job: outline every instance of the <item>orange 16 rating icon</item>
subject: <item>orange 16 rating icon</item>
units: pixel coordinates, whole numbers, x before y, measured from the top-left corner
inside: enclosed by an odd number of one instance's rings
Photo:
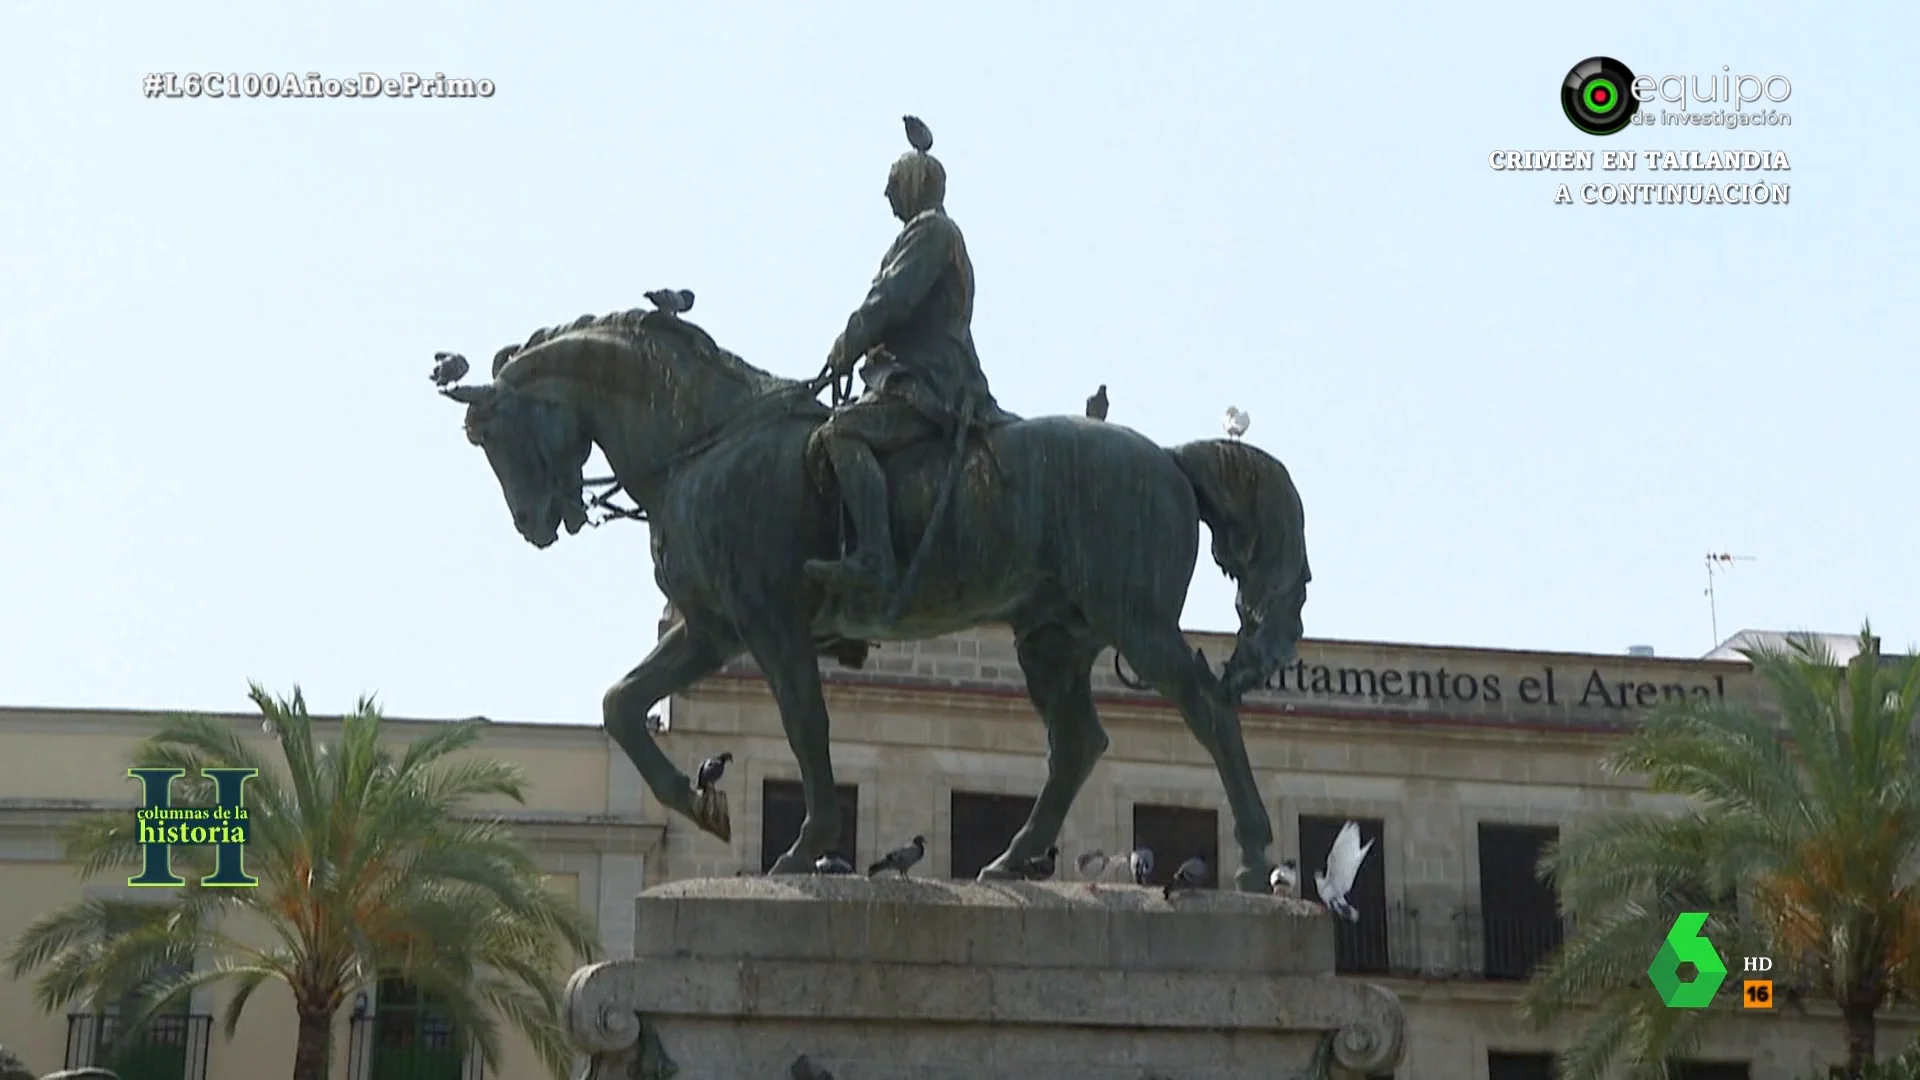
[[[1773,1003],[1772,980],[1746,980],[1743,984],[1743,1007],[1749,1009],[1772,1009]]]

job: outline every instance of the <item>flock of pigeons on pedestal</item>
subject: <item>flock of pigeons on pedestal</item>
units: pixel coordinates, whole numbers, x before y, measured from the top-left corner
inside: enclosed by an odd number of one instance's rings
[[[1356,878],[1373,846],[1373,840],[1362,841],[1358,823],[1345,821],[1325,858],[1324,866],[1312,876],[1320,904],[1332,915],[1357,924],[1361,917],[1349,898]],[[1094,848],[1075,856],[1075,868],[1091,892],[1123,865],[1136,886],[1146,887],[1153,875],[1156,860],[1151,849],[1139,846],[1121,862]],[[867,879],[890,873],[904,879],[925,857],[927,845],[924,836],[916,835],[906,844],[892,850],[866,868]],[[1205,889],[1209,871],[1205,858],[1196,855],[1181,863],[1162,890],[1163,898],[1170,901],[1177,894]],[[1060,851],[1057,846],[1017,867],[1017,878],[1030,881],[1047,881],[1057,873]],[[1287,858],[1270,873],[1269,886],[1274,895],[1298,898],[1300,881],[1299,864]],[[726,752],[704,760],[696,774],[697,789],[703,792],[717,785],[733,755]],[[816,875],[854,875],[855,865],[838,853],[827,853],[814,862]]]

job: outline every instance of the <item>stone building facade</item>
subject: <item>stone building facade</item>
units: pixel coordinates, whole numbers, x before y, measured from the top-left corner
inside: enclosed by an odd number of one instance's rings
[[[1551,898],[1530,873],[1539,845],[1573,823],[1607,811],[1660,804],[1633,779],[1606,774],[1600,756],[1638,712],[1677,694],[1751,701],[1756,685],[1744,662],[1522,652],[1313,640],[1271,689],[1251,695],[1241,714],[1249,751],[1276,833],[1275,851],[1312,869],[1341,820],[1357,819],[1376,848],[1355,891],[1364,919],[1337,939],[1340,968],[1397,992],[1407,1009],[1409,1054],[1398,1075],[1419,1080],[1524,1080],[1541,1076],[1564,1032],[1532,1030],[1514,1014],[1521,978],[1561,933]],[[798,831],[797,772],[765,683],[742,661],[667,703],[662,746],[686,768],[723,749],[736,755],[727,777],[734,838],[725,844],[662,812],[597,725],[496,723],[478,752],[519,761],[532,776],[531,807],[498,807],[533,839],[554,883],[598,918],[604,954],[625,957],[633,945],[633,895],[644,886],[677,879],[757,873]],[[1004,630],[878,648],[859,672],[824,661],[848,856],[861,866],[918,833],[930,842],[921,874],[968,877],[1012,835],[1043,779],[1045,742]],[[158,714],[0,708],[0,938],[10,940],[32,917],[83,896],[116,892],[112,882],[82,882],[62,860],[53,830],[79,813],[134,804],[121,764]],[[1103,656],[1094,683],[1111,744],[1067,821],[1063,864],[1088,847],[1118,853],[1143,843],[1161,853],[1162,872],[1196,851],[1232,871],[1230,826],[1212,764],[1165,701],[1130,688]],[[1841,1047],[1837,1016],[1817,1005],[1744,1014],[1714,1030],[1694,1080],[1797,1080],[1834,1059]],[[294,1031],[290,1001],[262,992],[232,1043],[210,1027],[222,1003],[217,992],[194,1001],[179,1080],[245,1080],[283,1070]],[[404,1003],[369,1001],[362,1020],[343,1015],[333,1080],[481,1080],[476,1061],[397,1071],[398,1045],[433,1041]],[[0,979],[0,1037],[42,1071],[86,1057],[90,1018],[41,1015],[27,987]],[[525,1047],[510,1042],[506,1077],[537,1076]],[[1910,1018],[1892,1017],[1882,1037],[1890,1047],[1912,1037]],[[1231,641],[1199,633],[1192,640],[1218,663]],[[258,717],[239,716],[238,729],[260,739]],[[401,739],[432,721],[393,721]]]
[[[1342,820],[1357,819],[1376,850],[1356,887],[1363,922],[1337,938],[1342,969],[1394,989],[1407,1009],[1409,1053],[1399,1075],[1417,1080],[1525,1080],[1542,1077],[1565,1032],[1535,1031],[1515,1015],[1521,979],[1562,933],[1551,895],[1531,872],[1541,844],[1585,817],[1623,809],[1675,805],[1602,768],[1602,754],[1639,712],[1678,695],[1755,701],[1756,683],[1745,661],[1568,654],[1311,640],[1268,690],[1250,695],[1240,714],[1250,757],[1275,827],[1275,852],[1313,868]],[[861,671],[824,663],[850,857],[861,867],[917,833],[929,840],[925,873],[964,876],[1004,847],[1043,781],[1045,740],[1005,632],[980,633],[878,648]],[[1161,873],[1195,850],[1232,865],[1231,827],[1214,766],[1167,702],[1127,686],[1108,654],[1095,668],[1095,692],[1111,744],[1066,822],[1062,862],[1089,848],[1121,853],[1140,843],[1162,852]],[[797,835],[796,769],[772,701],[750,662],[742,661],[673,701],[664,746],[684,763],[729,749],[734,835],[729,845],[691,829],[670,825],[651,873],[663,879],[755,872]],[[1797,1080],[1835,1060],[1842,1047],[1837,1013],[1813,1005],[1745,1014],[1716,1030],[1692,1071],[1695,1080]],[[1232,646],[1226,636],[1193,634],[1217,667]],[[1890,1021],[1884,1045],[1901,1045],[1914,1034],[1910,1016]]]
[[[149,899],[168,890],[128,888],[125,874],[83,880],[63,858],[58,831],[78,816],[138,805],[137,788],[124,772],[135,747],[162,719],[159,713],[94,710],[0,708],[0,952],[33,919],[85,898]],[[527,771],[530,806],[498,800],[486,809],[503,816],[531,841],[551,887],[573,898],[597,920],[603,955],[628,956],[633,940],[633,896],[646,885],[645,860],[658,852],[664,826],[658,816],[643,817],[633,770],[597,726],[495,723],[475,752],[516,762]],[[228,993],[217,988],[197,993],[186,1013],[160,1022],[140,1052],[141,1072],[124,1080],[250,1080],[287,1074],[297,1029],[290,994],[273,983],[254,995],[234,1040],[226,1040],[218,1024]],[[414,1008],[405,987],[383,982],[339,1016],[331,1080],[483,1080],[481,1064],[430,1010]],[[0,1040],[40,1073],[93,1063],[111,1018],[44,1013],[35,1005],[32,987],[0,968]],[[523,1040],[509,1034],[500,1076],[531,1079],[544,1074]],[[231,716],[237,732],[263,744],[263,756],[273,761],[258,714]],[[432,728],[434,721],[388,720],[388,728],[403,741]]]

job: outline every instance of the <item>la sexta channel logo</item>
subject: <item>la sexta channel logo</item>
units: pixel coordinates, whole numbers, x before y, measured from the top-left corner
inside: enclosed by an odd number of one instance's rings
[[[1633,89],[1636,76],[1626,65],[1610,57],[1596,56],[1581,61],[1568,72],[1561,86],[1561,105],[1571,123],[1589,135],[1604,136],[1615,134],[1631,123],[1640,103]]]

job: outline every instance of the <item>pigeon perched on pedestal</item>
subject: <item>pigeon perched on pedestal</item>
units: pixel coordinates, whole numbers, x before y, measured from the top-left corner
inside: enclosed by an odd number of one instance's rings
[[[1182,863],[1175,873],[1172,879],[1163,889],[1163,899],[1170,899],[1177,892],[1197,890],[1203,888],[1207,877],[1207,864],[1203,858],[1197,855]]]
[[[695,296],[691,290],[681,289],[659,289],[646,292],[643,296],[659,310],[676,315],[690,311],[694,304]]]
[[[1275,895],[1290,896],[1296,893],[1299,882],[1299,873],[1296,862],[1288,858],[1271,871],[1269,881],[1271,890]]]
[[[1136,885],[1143,886],[1147,885],[1154,869],[1154,856],[1150,848],[1138,847],[1129,855],[1129,867]]]
[[[845,875],[854,873],[854,868],[850,862],[836,853],[829,852],[817,859],[814,864],[814,870],[816,874],[827,875]]]
[[[1083,878],[1089,880],[1097,880],[1103,876],[1110,862],[1108,857],[1102,850],[1094,849],[1082,853],[1076,857],[1075,867]]]
[[[908,871],[924,857],[926,844],[923,836],[915,836],[908,845],[896,848],[868,867],[867,875],[870,879],[883,871],[895,871],[904,879],[908,875]]]
[[[1108,418],[1109,404],[1106,384],[1101,384],[1094,395],[1089,396],[1086,402],[1086,416],[1096,420],[1104,421]]]
[[[802,1054],[791,1064],[789,1073],[791,1080],[835,1080],[834,1074],[829,1071],[814,1066],[807,1054]]]
[[[435,364],[429,376],[436,386],[445,387],[458,382],[468,374],[471,365],[462,354],[447,352],[436,352],[434,356]]]
[[[1348,896],[1358,872],[1373,844],[1371,840],[1361,844],[1359,825],[1349,820],[1342,826],[1327,856],[1326,869],[1315,874],[1315,882],[1321,901],[1331,913],[1350,922],[1358,923],[1360,913],[1349,903]]]
[[[1027,880],[1042,881],[1050,879],[1056,873],[1059,850],[1056,846],[1048,849],[1043,855],[1030,858],[1020,865],[1019,870],[1020,876]]]

